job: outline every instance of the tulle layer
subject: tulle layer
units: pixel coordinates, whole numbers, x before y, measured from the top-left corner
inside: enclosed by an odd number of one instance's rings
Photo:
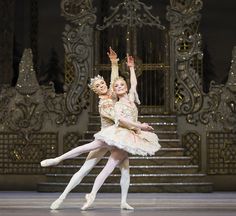
[[[122,149],[134,155],[140,155],[144,156],[149,155],[154,155],[161,147],[159,143],[159,140],[156,134],[151,132],[142,131],[138,134],[131,130],[117,126],[114,125],[103,129],[99,132],[94,135],[95,139],[105,141],[108,145],[113,146]]]

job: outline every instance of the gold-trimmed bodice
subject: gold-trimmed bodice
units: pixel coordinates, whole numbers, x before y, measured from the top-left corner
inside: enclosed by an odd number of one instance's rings
[[[100,99],[99,104],[98,106],[101,119],[101,128],[104,128],[110,126],[114,124],[114,117],[115,119],[114,113],[114,109],[115,101],[109,98],[105,98],[107,99]]]
[[[125,119],[130,120],[136,122],[137,122],[138,118],[138,110],[135,104],[130,105],[122,102],[120,101],[118,101],[115,105],[115,117],[116,119],[120,117],[127,118]]]

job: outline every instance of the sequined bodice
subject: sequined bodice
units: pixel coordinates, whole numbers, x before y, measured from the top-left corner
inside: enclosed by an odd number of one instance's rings
[[[120,115],[125,118],[132,121],[137,122],[138,118],[138,110],[135,104],[131,104],[131,105],[124,103],[120,101],[118,101],[115,106],[116,106],[116,110],[115,108],[116,112],[117,110],[116,114],[119,113],[118,115]],[[116,116],[116,118],[118,117],[119,119],[119,116]]]
[[[115,104],[114,100],[110,99],[111,98],[107,98],[105,99],[100,99],[98,107],[99,107],[99,111],[101,119],[101,128],[104,128],[110,126],[114,124],[114,104]]]

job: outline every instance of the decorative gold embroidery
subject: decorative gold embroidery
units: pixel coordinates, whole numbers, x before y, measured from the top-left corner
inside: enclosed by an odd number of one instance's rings
[[[99,111],[101,119],[101,128],[104,128],[110,126],[114,124],[114,102],[113,100],[108,98],[109,99],[100,99],[99,104]]]

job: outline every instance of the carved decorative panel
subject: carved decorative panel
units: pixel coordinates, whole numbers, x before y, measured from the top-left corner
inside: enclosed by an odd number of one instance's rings
[[[236,90],[235,86],[236,78],[235,74],[236,68],[235,69],[236,48],[233,49],[232,59],[232,63],[229,75],[229,81],[224,85],[216,85],[213,81],[211,84],[209,94],[204,94],[202,88],[202,58],[201,35],[199,32],[199,24],[201,16],[199,12],[203,4],[201,0],[188,0],[184,1],[180,0],[172,0],[170,5],[168,8],[167,18],[170,22],[171,52],[171,67],[172,73],[171,82],[173,85],[172,93],[174,92],[173,110],[177,110],[179,117],[184,116],[186,120],[186,123],[193,124],[196,126],[205,125],[208,130],[217,130],[220,128],[226,131],[236,131],[236,116],[235,107]]]
[[[93,27],[95,23],[96,19],[95,11],[90,0],[61,0],[61,6],[62,14],[68,22],[65,27],[62,38],[64,43],[66,67],[65,75],[66,79],[66,84],[65,89],[67,94],[65,100],[66,100],[65,107],[69,117],[73,116],[73,118],[78,118],[78,116],[88,105],[89,98],[88,83],[89,76],[92,70],[93,48]],[[70,118],[66,120],[68,124],[73,124],[74,124],[74,120],[70,123]]]
[[[32,134],[30,141],[15,133],[4,132],[0,132],[0,173],[9,174],[36,174],[43,173],[46,171],[40,167],[40,162],[42,159],[49,158],[57,156],[58,152],[58,134],[52,132],[38,133]]]
[[[225,132],[210,132],[207,134],[207,138],[208,160],[208,174],[236,174],[236,135],[235,133]]]
[[[79,139],[81,139],[81,135],[79,133],[75,132],[68,132],[65,136],[64,134],[63,141],[63,152],[66,152],[78,146],[79,144]]]
[[[71,84],[72,84],[75,79],[75,73],[74,68],[71,62],[68,61],[66,57],[65,58],[65,84],[69,86]]]
[[[32,53],[30,49],[26,49],[23,54],[23,56],[19,68],[19,75],[16,86],[15,88],[8,88],[2,87],[0,101],[0,106],[4,112],[0,114],[0,122],[4,124],[4,129],[13,132],[17,133],[27,140],[31,140],[31,134],[41,130],[45,119],[45,115],[48,111],[45,106],[42,92],[37,80],[35,72],[33,68],[33,58]]]
[[[100,26],[98,24],[97,27],[99,30],[103,30],[109,27],[122,26],[136,27],[153,26],[157,27],[163,30],[166,28],[161,24],[161,23],[158,16],[156,17],[152,15],[150,11],[152,8],[152,6],[148,6],[142,2],[138,0],[124,0],[124,1],[120,3],[116,6],[111,8],[113,11],[109,17],[105,17],[104,20],[104,24]]]
[[[172,89],[175,93],[174,108],[179,114],[187,116],[186,117],[187,122],[195,124],[197,123],[194,117],[194,113],[198,112],[202,108],[203,104],[202,83],[201,79],[202,71],[202,57],[203,55],[201,49],[201,36],[198,31],[201,15],[200,17],[199,11],[202,7],[202,0],[187,0],[189,1],[172,0],[170,6],[168,7],[167,18],[170,22],[170,31],[169,31],[171,39],[171,63],[172,75],[171,82],[175,83],[175,87]]]
[[[228,79],[225,85],[217,85],[212,82],[210,86],[210,91],[205,97],[205,101],[206,105],[199,113],[199,119],[201,123],[206,124],[209,130],[215,130],[220,127],[222,130],[227,131],[236,132],[236,75],[236,47],[234,47],[232,53],[232,59]]]
[[[189,162],[193,165],[199,165],[197,166],[201,167],[201,156],[200,152],[201,148],[201,136],[196,132],[190,131],[192,132],[186,132],[182,137],[182,142],[184,149],[184,155],[186,156],[190,156],[191,158],[191,162]]]

